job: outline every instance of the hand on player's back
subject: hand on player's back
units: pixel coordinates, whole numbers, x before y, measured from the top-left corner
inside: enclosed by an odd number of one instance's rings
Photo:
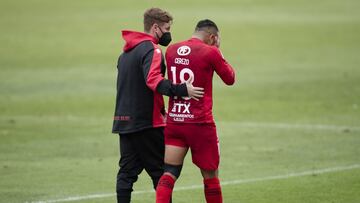
[[[197,101],[199,101],[200,98],[203,97],[204,92],[204,88],[198,87],[194,87],[192,84],[193,80],[193,76],[190,76],[186,82],[185,82],[187,89],[188,93],[188,97],[189,97]]]

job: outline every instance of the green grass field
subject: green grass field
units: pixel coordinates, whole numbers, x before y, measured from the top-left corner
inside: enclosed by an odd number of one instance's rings
[[[145,9],[154,6],[159,6],[171,12],[175,19],[172,29],[174,42],[189,38],[197,21],[207,17],[214,20],[220,28],[223,54],[237,70],[237,82],[233,87],[226,87],[216,76],[214,80],[214,111],[221,143],[221,156],[220,177],[223,182],[224,203],[260,203],[264,202],[315,203],[341,202],[360,203],[360,0],[320,0],[316,1],[296,0],[269,0],[177,1],[122,1],[68,0],[60,1],[26,0],[19,1],[1,0],[0,5],[0,202],[115,202],[115,180],[119,155],[118,137],[111,132],[115,95],[116,62],[124,44],[120,36],[120,29],[142,30],[142,15]],[[174,203],[194,203],[205,202],[201,188],[202,180],[200,173],[191,162],[189,153],[182,174],[175,188],[181,189],[174,192]],[[133,199],[134,203],[155,202],[149,178],[144,172],[137,182]],[[79,197],[84,199],[71,201],[70,197]]]

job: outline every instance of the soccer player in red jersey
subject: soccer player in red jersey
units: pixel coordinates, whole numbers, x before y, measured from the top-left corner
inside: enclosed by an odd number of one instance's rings
[[[182,168],[183,161],[190,147],[193,163],[200,168],[203,179],[205,196],[207,203],[218,203],[222,202],[222,196],[220,182],[218,178],[219,154],[219,143],[215,124],[212,113],[212,80],[214,71],[218,74],[225,84],[232,85],[235,81],[235,73],[233,68],[227,62],[222,55],[219,49],[220,43],[220,39],[218,27],[213,21],[207,19],[199,22],[191,39],[171,45],[166,52],[166,59],[168,71],[168,78],[175,84],[181,83],[192,77],[193,86],[203,87],[205,92],[203,97],[198,100],[185,97],[170,97],[167,118],[167,125],[165,128],[165,158],[164,173],[158,183],[156,194],[156,203],[168,203],[171,197],[173,188],[176,180],[179,176]]]

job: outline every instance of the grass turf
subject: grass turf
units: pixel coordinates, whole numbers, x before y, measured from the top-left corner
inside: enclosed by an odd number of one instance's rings
[[[13,1],[3,0],[0,9],[0,69],[0,202],[18,202],[59,199],[71,196],[108,193],[113,193],[118,159],[118,141],[116,135],[110,135],[115,95],[116,58],[121,51],[123,43],[120,37],[120,29],[132,29],[141,30],[142,13],[148,7],[159,6],[168,10],[176,17],[171,31],[175,42],[189,38],[197,21],[204,18],[213,19],[220,28],[222,39],[221,49],[228,60],[237,70],[237,82],[234,87],[226,87],[218,78],[214,78],[214,111],[221,143],[221,180],[226,181],[268,177],[319,169],[360,164],[360,133],[358,129],[360,121],[360,74],[358,54],[360,50],[360,3],[353,0],[340,1],[336,0],[309,2],[304,0],[288,1],[280,0],[270,1],[183,1],[179,2],[157,1],[59,1]],[[224,200],[228,202],[360,202],[359,169],[322,174],[223,186]],[[202,184],[200,172],[191,164],[189,153],[177,187]],[[174,202],[205,202],[201,189],[174,192]],[[136,191],[151,190],[151,184],[146,174],[142,174],[136,186]],[[154,193],[133,195],[133,202],[154,202]],[[290,127],[296,124],[339,126],[346,127],[317,129],[302,127]],[[82,200],[78,202],[114,202],[114,197]],[[288,124],[290,128],[282,128],[275,124]],[[244,125],[247,121],[256,125]]]

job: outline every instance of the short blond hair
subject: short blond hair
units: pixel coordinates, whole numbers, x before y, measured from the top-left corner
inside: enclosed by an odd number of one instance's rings
[[[146,10],[144,14],[144,29],[147,33],[148,32],[154,23],[159,24],[159,26],[163,25],[165,23],[171,23],[173,19],[173,18],[170,14],[170,13],[159,8],[151,8],[147,10]]]

